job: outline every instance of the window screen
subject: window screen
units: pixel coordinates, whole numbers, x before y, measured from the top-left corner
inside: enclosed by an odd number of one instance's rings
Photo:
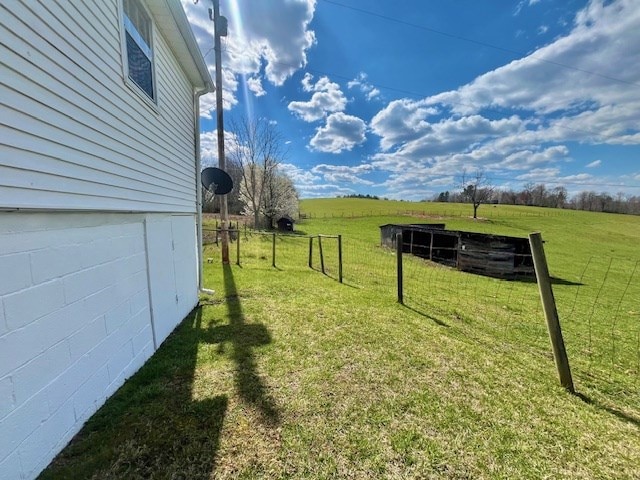
[[[124,0],[124,24],[126,35],[126,51],[128,76],[134,83],[152,99],[155,99],[153,76],[153,54],[151,36],[151,21],[146,12],[140,4],[138,0]]]

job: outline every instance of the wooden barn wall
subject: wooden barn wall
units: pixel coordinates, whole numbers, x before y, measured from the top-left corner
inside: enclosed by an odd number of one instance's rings
[[[444,224],[392,225],[381,226],[381,244],[391,248],[395,248],[395,234],[402,232],[403,236],[403,252],[408,253],[440,263],[455,267],[461,270],[501,278],[513,278],[521,276],[531,276],[535,274],[528,240],[524,238],[512,237],[468,232],[445,230]]]

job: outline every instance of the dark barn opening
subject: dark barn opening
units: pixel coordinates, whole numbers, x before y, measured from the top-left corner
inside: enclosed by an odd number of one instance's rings
[[[294,224],[293,220],[289,217],[288,216],[284,216],[284,217],[279,218],[276,222],[278,230],[283,231],[293,231],[294,229]]]

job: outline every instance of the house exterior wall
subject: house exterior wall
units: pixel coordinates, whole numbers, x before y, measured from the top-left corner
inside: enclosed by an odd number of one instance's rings
[[[157,103],[153,103],[124,78],[121,38],[121,0],[70,0],[48,1],[27,0],[18,2],[0,2],[0,478],[31,479],[37,476],[107,398],[138,370],[198,301],[196,167],[194,91],[211,87],[205,65],[193,56],[195,41],[181,36],[189,27],[185,17],[176,21],[177,0],[145,0],[154,23],[153,42]]]
[[[157,106],[146,100],[131,84],[124,81],[118,0],[93,1],[76,0],[59,2],[0,2],[0,200],[0,208],[48,208],[113,211],[196,212],[195,187],[193,87],[159,30],[155,29],[154,40]]]
[[[42,470],[88,419],[153,353],[156,348],[197,303],[195,235],[195,217],[191,215],[149,214],[40,213],[4,213],[0,218],[0,369],[0,478],[33,478]]]

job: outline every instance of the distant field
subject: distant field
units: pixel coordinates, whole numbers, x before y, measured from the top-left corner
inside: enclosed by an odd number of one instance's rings
[[[520,207],[481,206],[477,222],[469,218],[471,207],[464,205],[335,199],[302,201],[301,211],[312,216],[297,224],[297,235],[276,238],[276,268],[272,267],[272,236],[241,234],[241,266],[220,267],[218,246],[206,247],[205,286],[216,290],[181,325],[146,366],[105,405],[47,471],[42,478],[398,478],[579,478],[640,479],[640,273],[635,269],[640,255],[640,217]],[[386,223],[426,222],[435,217],[449,228],[522,236],[536,230],[542,231],[578,395],[571,395],[559,386],[535,284],[485,279],[405,255],[406,307],[395,302],[395,255],[380,245],[379,226]],[[321,274],[317,240],[310,270],[307,234],[342,234],[344,285],[337,281],[337,240],[323,239],[326,276]]]
[[[472,209],[470,205],[450,203],[426,202],[407,202],[391,200],[383,200],[348,198],[333,198],[331,199],[305,199],[300,202],[300,211],[314,218],[345,217],[382,215],[398,215],[403,214],[417,216],[424,214],[431,216],[472,216]],[[504,216],[546,216],[562,214],[564,210],[522,206],[504,205],[482,205],[479,210],[479,216],[490,218]]]

